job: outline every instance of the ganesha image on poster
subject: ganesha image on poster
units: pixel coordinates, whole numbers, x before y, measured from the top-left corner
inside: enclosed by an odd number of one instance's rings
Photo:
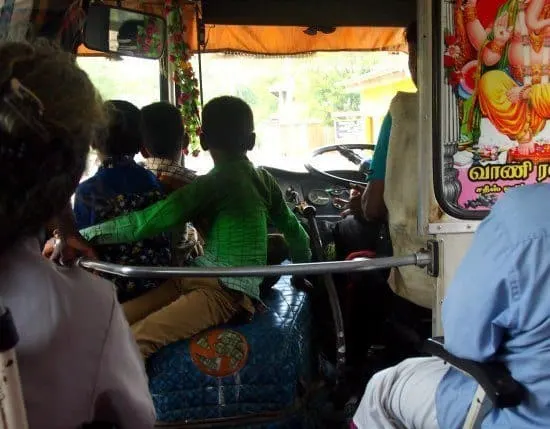
[[[467,209],[488,209],[496,200],[495,196],[514,186],[544,181],[550,177],[550,30],[550,0],[457,0],[453,7],[454,29],[446,31],[443,61],[446,73],[447,83],[452,86],[459,106],[460,132],[459,150],[454,157],[454,164],[459,173],[462,191],[458,204]]]

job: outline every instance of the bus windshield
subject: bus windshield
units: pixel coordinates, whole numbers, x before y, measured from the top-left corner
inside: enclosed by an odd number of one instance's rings
[[[254,113],[257,138],[257,145],[249,156],[255,164],[296,171],[304,171],[304,163],[308,161],[313,150],[328,145],[351,143],[375,144],[381,124],[396,91],[416,91],[407,67],[407,55],[403,53],[381,52],[328,52],[288,57],[264,57],[245,55],[211,53],[202,55],[201,61],[204,102],[221,95],[232,95],[240,97],[250,104]],[[139,107],[158,100],[160,95],[159,62],[153,60],[126,58],[116,61],[101,57],[93,58],[80,57],[79,63],[88,73],[105,99],[124,99],[132,102]],[[323,170],[345,170],[358,168],[337,153],[328,153],[315,160],[315,166]],[[207,172],[213,165],[208,153],[199,153],[198,156],[187,156],[185,162],[186,166],[202,174]],[[199,70],[196,54],[192,60],[195,71]],[[368,151],[362,154],[367,158],[373,154]]]

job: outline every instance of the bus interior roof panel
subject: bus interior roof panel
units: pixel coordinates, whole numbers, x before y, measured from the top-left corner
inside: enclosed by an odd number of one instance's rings
[[[391,0],[383,2],[367,0],[237,0],[203,0],[203,19],[205,23],[214,24],[237,25],[315,26],[365,26],[388,27],[405,27],[416,13],[416,2],[408,0]]]

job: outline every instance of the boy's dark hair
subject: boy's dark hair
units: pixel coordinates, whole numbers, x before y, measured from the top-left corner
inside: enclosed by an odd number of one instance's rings
[[[172,159],[180,154],[182,150],[188,146],[189,141],[186,137],[181,114],[179,110],[171,104],[166,102],[156,102],[142,108],[141,113],[142,119],[143,141],[143,145],[149,154],[154,157]]]
[[[412,21],[407,27],[405,31],[405,35],[407,43],[417,45],[418,42],[417,37],[418,37],[417,30],[417,21]]]
[[[250,107],[246,102],[239,98],[231,96],[223,96],[213,99],[204,106],[202,116],[202,132],[208,148],[216,149],[231,153],[244,153],[251,149],[252,137],[254,133],[254,124],[253,113]]]
[[[102,155],[110,157],[131,155],[136,155],[139,151],[142,143],[141,126],[141,114],[139,109],[133,104],[129,102],[121,100],[111,100],[105,103],[109,114],[109,122],[108,135],[94,146]]]

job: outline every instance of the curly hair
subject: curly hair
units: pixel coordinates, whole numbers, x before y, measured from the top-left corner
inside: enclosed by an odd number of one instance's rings
[[[38,40],[32,44],[21,42],[5,42],[0,44],[0,223],[0,251],[6,250],[17,240],[24,236],[35,234],[67,204],[81,177],[85,167],[90,144],[106,126],[107,120],[101,99],[86,73],[77,66],[73,55],[62,51],[56,45],[44,40]]]

